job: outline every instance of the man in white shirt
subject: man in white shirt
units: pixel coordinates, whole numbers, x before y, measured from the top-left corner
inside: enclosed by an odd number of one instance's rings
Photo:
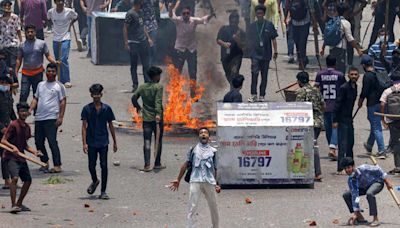
[[[66,98],[65,87],[60,82],[56,81],[57,71],[57,65],[52,63],[47,65],[46,71],[47,81],[40,82],[38,86],[30,107],[30,112],[36,109],[35,118],[35,143],[38,151],[41,151],[43,155],[41,161],[48,164],[49,159],[45,146],[45,139],[47,138],[52,154],[54,168],[49,171],[55,173],[61,172],[61,158],[57,140],[57,133],[58,127],[62,125],[66,106]],[[48,165],[46,167],[42,167],[40,170],[46,173],[48,170]]]
[[[341,22],[341,32],[342,40],[335,46],[330,46],[330,52],[329,54],[337,59],[336,65],[336,69],[344,74],[346,73],[347,46],[348,42],[352,47],[356,49],[359,56],[363,54],[361,50],[357,45],[357,43],[352,34],[350,22],[343,17],[344,13],[347,11],[348,7],[345,3],[340,3],[336,6],[336,10],[338,14],[338,16]],[[326,44],[324,43],[321,52],[321,54],[323,57]],[[331,19],[334,20],[336,19]]]
[[[71,40],[70,29],[71,25],[77,20],[78,16],[76,12],[73,9],[64,7],[64,0],[54,0],[56,6],[48,11],[47,15],[48,19],[52,22],[53,26],[53,48],[56,59],[62,62],[60,68],[60,82],[64,84],[66,88],[70,88],[72,86],[70,82],[70,73],[68,60]]]

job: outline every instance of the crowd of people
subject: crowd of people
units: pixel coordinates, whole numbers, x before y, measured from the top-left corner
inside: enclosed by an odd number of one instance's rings
[[[279,26],[286,36],[289,64],[298,63],[297,83],[300,87],[296,94],[296,101],[313,102],[314,138],[316,143],[323,127],[329,148],[329,157],[337,163],[337,175],[348,174],[350,191],[343,196],[353,215],[350,222],[363,221],[356,198],[363,194],[367,195],[374,221],[371,225],[379,225],[375,197],[383,188],[383,182],[390,188],[394,187],[381,169],[368,166],[355,168],[353,158],[354,134],[353,119],[366,100],[370,133],[364,144],[366,153],[384,159],[394,153],[394,168],[388,173],[394,175],[400,173],[400,50],[393,30],[397,15],[400,19],[400,2],[396,0],[372,1],[374,22],[368,46],[364,47],[361,37],[362,10],[369,4],[364,0],[238,0],[242,10],[229,13],[229,24],[221,27],[215,41],[220,47],[220,59],[230,90],[224,97],[224,102],[244,102],[240,91],[246,76],[240,74],[243,57],[251,60],[251,91],[247,102],[265,102],[270,62],[278,59],[278,46],[277,41]],[[155,66],[160,15],[163,11],[176,26],[176,37],[173,53],[168,53],[180,73],[187,62],[189,76],[193,83],[189,92],[194,98],[197,78],[197,48],[196,29],[198,25],[207,24],[216,16],[210,0],[201,1],[210,9],[209,15],[198,17],[195,12],[196,0],[121,0],[117,1],[103,0],[54,0],[54,7],[52,1],[38,0],[3,0],[1,4],[2,14],[0,21],[0,59],[1,63],[0,88],[0,129],[1,143],[11,151],[1,150],[1,168],[5,187],[10,189],[12,213],[31,210],[22,203],[32,181],[26,161],[17,154],[26,151],[38,156],[46,165],[39,169],[45,173],[61,173],[61,155],[57,140],[57,129],[62,125],[66,106],[66,88],[72,87],[68,60],[71,43],[71,29],[78,20],[80,42],[87,47],[87,58],[92,56],[92,12],[126,12],[122,33],[125,47],[129,53],[132,84],[132,104],[143,116],[144,160],[143,172],[167,168],[161,162],[163,130],[163,86],[159,83],[162,72],[161,68]],[[115,119],[112,108],[102,102],[103,86],[96,83],[88,89],[94,101],[84,107],[81,114],[83,150],[87,154],[92,182],[86,192],[93,195],[100,181],[97,177],[95,167],[99,156],[101,171],[101,199],[109,199],[106,192],[108,171],[107,162],[109,130],[113,139],[113,152],[118,151],[114,127],[111,122]],[[190,150],[176,180],[172,181],[170,188],[176,191],[185,173],[190,184],[188,227],[194,226],[193,216],[196,212],[200,193],[204,193],[210,208],[213,227],[220,227],[215,193],[220,191],[216,178],[215,148],[209,145],[209,130],[202,127],[199,131],[199,143]],[[316,45],[316,57],[324,56],[327,46],[330,54],[326,56],[326,67],[318,72],[312,85],[307,68],[310,62],[306,51],[311,27],[316,40],[321,29],[323,40],[321,49]],[[361,59],[361,63],[364,73],[357,111],[353,114],[358,94],[357,81],[361,75],[358,67],[353,66],[354,48]],[[35,119],[35,149],[28,146],[27,141],[31,136],[31,130],[25,120],[32,112]],[[315,181],[322,181],[319,150],[314,150]],[[52,32],[54,56],[51,54],[45,41],[45,32]],[[154,167],[150,165],[151,149],[151,139],[154,132],[156,150]],[[139,85],[137,69],[140,58],[145,83]],[[385,146],[382,129],[389,128],[390,132],[389,146]],[[15,115],[13,97],[19,87],[21,92]],[[18,177],[23,181],[20,197],[16,201],[16,192]],[[51,151],[53,166],[50,170],[49,156],[44,145],[46,138]],[[27,103],[31,89],[34,95],[31,104]],[[378,149],[376,153],[371,153],[376,140]],[[244,21],[245,28],[240,28],[241,17]],[[44,68],[44,56],[50,63]],[[137,101],[142,98],[142,107]],[[365,176],[374,178],[366,181]],[[43,72],[47,79],[43,82]]]

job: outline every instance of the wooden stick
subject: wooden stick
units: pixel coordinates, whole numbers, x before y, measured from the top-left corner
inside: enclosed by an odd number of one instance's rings
[[[73,34],[74,32],[75,41],[77,45],[78,52],[82,52],[83,48],[82,40],[80,39],[78,39],[76,31],[74,24],[72,24]]]
[[[388,188],[389,192],[399,208],[400,208],[400,201],[397,197],[393,189],[389,189]],[[371,162],[372,160],[373,165],[378,165],[376,159],[372,156],[370,156]]]
[[[400,115],[390,114],[375,112],[374,111],[374,115],[387,117],[390,118],[400,118]]]
[[[33,158],[32,158],[25,154],[20,152],[18,152],[18,156],[19,156],[25,159],[34,163],[43,167],[47,166],[47,164]],[[14,154],[15,154],[12,150],[12,149],[5,145],[0,143],[0,147]]]

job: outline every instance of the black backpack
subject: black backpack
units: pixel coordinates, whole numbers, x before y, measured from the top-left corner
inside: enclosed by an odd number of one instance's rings
[[[291,18],[297,21],[299,21],[305,19],[307,15],[308,11],[307,6],[305,0],[292,0],[289,9]]]
[[[378,83],[378,95],[381,95],[383,92],[385,90],[393,85],[393,82],[386,71],[381,71],[383,72],[375,72],[375,75],[377,79]]]

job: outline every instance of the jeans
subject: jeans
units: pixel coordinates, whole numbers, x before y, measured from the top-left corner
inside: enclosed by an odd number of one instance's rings
[[[157,30],[153,30],[149,32],[149,35],[153,42],[153,46],[149,47],[149,66],[153,66],[157,60],[157,33],[158,35]]]
[[[36,38],[39,39],[44,40],[44,29],[43,28],[41,29],[36,29]]]
[[[371,130],[368,138],[367,143],[368,147],[372,148],[374,144],[375,140],[376,140],[378,147],[378,152],[382,152],[386,149],[385,148],[383,135],[381,121],[381,117],[374,115],[374,112],[380,112],[380,105],[378,102],[378,104],[371,106],[367,107],[368,113],[367,117],[370,123]]]
[[[73,5],[75,9],[75,11],[78,15],[78,25],[80,36],[80,37],[82,40],[86,40],[87,32],[88,34],[87,23],[87,18],[86,14],[82,11],[82,9],[80,5],[80,0],[74,0],[73,3]]]
[[[36,148],[42,152],[43,156],[40,157],[40,160],[46,164],[49,160],[48,154],[45,145],[45,139],[47,138],[50,149],[52,153],[53,161],[53,165],[56,166],[61,166],[61,158],[60,151],[58,146],[57,137],[57,132],[58,128],[56,125],[56,120],[54,119],[50,119],[52,120],[35,121],[35,140]]]
[[[89,161],[88,164],[89,170],[92,180],[93,183],[97,182],[98,178],[97,179],[96,168],[97,160],[98,154],[100,158],[101,176],[101,192],[106,192],[108,173],[107,160],[108,150],[108,146],[107,146],[100,148],[93,147],[89,146],[88,149],[88,157]]]
[[[324,120],[325,132],[327,141],[330,148],[336,148],[338,143],[337,134],[337,130],[336,128],[332,128],[333,120],[333,113],[331,112],[325,112],[324,115]]]
[[[310,23],[308,23],[308,24],[300,26],[296,26],[292,25],[293,29],[293,39],[295,43],[298,54],[298,61],[300,65],[300,66],[305,67],[306,63],[306,56],[307,44],[307,40],[309,35],[309,31]]]
[[[354,130],[353,123],[351,122],[339,122],[338,125],[338,160],[337,171],[342,171],[343,167],[340,166],[341,160],[345,157],[349,157],[353,158],[354,135]]]
[[[394,163],[396,168],[400,168],[400,125],[400,121],[394,121],[396,122],[389,123],[390,137],[389,146],[388,148],[393,151],[394,157]]]
[[[259,90],[259,95],[261,96],[265,96],[268,79],[269,60],[253,58],[251,58],[251,72],[252,76],[251,85],[251,94],[253,95],[257,95],[257,91],[258,77],[260,71],[261,73],[261,82]]]
[[[376,199],[375,195],[377,195],[383,189],[384,185],[383,183],[379,182],[375,182],[367,189],[359,189],[359,196],[366,195],[370,210],[370,216],[376,216],[378,215],[377,210]],[[348,191],[343,194],[343,197],[350,212],[350,213],[354,213],[352,202],[352,198],[351,191]]]
[[[131,43],[129,44],[130,52],[130,69],[132,82],[134,87],[138,85],[138,79],[137,70],[138,60],[140,56],[140,58],[142,66],[144,79],[145,82],[150,82],[150,79],[148,78],[147,71],[150,67],[149,62],[149,46],[147,41],[144,41],[140,43]]]
[[[225,74],[227,80],[230,85],[230,89],[234,88],[233,87],[232,84],[232,80],[235,76],[239,74],[240,69],[242,62],[242,57],[241,55],[231,58],[229,61],[225,60],[222,61],[222,64]]]
[[[88,34],[88,40],[87,45],[88,49],[88,53],[91,53],[91,43],[92,29],[91,31],[92,23],[92,18],[91,16],[87,16],[87,26],[88,32],[87,30]]]
[[[197,227],[196,222],[194,218],[196,216],[196,212],[198,207],[200,195],[203,193],[207,201],[211,216],[212,224],[212,228],[219,228],[219,217],[217,204],[216,199],[215,186],[210,184],[207,182],[196,182],[190,183],[189,204],[189,208],[187,217],[188,221],[188,228],[192,228]]]
[[[340,71],[341,72],[345,75],[346,73],[346,59],[347,51],[346,49],[334,47],[335,48],[330,49],[330,50],[329,54],[334,57],[336,58],[336,70]]]
[[[59,42],[53,41],[53,48],[55,57],[57,60],[61,60],[62,63],[60,67],[60,82],[64,84],[68,82],[70,82],[70,73],[68,60],[69,56],[70,46],[71,41],[69,40],[65,40],[61,42]],[[60,47],[59,49],[59,45],[61,45],[61,53],[59,53]]]
[[[149,166],[150,164],[151,150],[151,138],[154,131],[155,139],[156,141],[156,132],[157,130],[156,125],[157,123],[155,121],[151,122],[143,121],[143,132],[144,144],[143,148],[144,154],[144,160],[145,166]],[[159,124],[160,131],[160,135],[158,145],[158,149],[157,154],[155,158],[155,161],[154,166],[160,166],[161,164],[161,158],[162,144],[163,130],[164,126],[162,120]]]
[[[178,50],[176,50],[176,59],[175,57],[174,63],[176,67],[179,71],[181,74],[185,61],[187,61],[188,66],[188,70],[190,79],[196,81],[197,79],[197,51],[194,51],[193,53],[187,50],[183,52]]]
[[[286,36],[287,41],[288,55],[290,56],[294,55],[294,47],[295,43],[293,37],[293,26],[291,22],[290,21],[286,29],[286,34],[287,38]]]
[[[21,82],[20,101],[21,102],[26,102],[29,96],[30,92],[30,87],[32,87],[33,95],[34,93],[35,95],[38,84],[43,80],[43,73],[39,73],[39,74],[32,76],[30,76],[22,75]]]

